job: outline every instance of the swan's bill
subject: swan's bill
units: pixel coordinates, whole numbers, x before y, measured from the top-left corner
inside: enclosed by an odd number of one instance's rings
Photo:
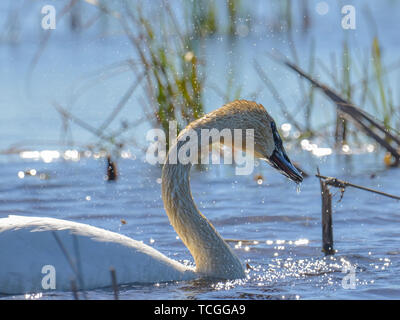
[[[303,180],[303,178],[301,174],[292,163],[291,163],[284,150],[281,150],[275,149],[272,155],[269,157],[268,162],[276,169],[281,173],[286,176],[290,179],[297,183],[301,183]]]

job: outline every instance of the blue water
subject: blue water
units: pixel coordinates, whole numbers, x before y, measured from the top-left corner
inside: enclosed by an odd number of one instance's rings
[[[191,256],[174,232],[163,209],[159,179],[161,170],[142,161],[144,154],[133,142],[134,138],[142,148],[146,148],[145,132],[151,126],[144,122],[133,130],[130,142],[126,147],[133,155],[118,160],[120,178],[115,184],[104,181],[105,159],[81,156],[79,161],[56,160],[49,163],[21,159],[19,152],[25,150],[65,150],[60,145],[62,122],[51,103],[56,101],[94,126],[99,126],[135,78],[130,71],[96,84],[74,100],[76,91],[85,84],[89,75],[115,63],[134,56],[132,48],[123,35],[112,33],[107,36],[101,35],[101,27],[96,25],[81,35],[72,35],[63,21],[58,25],[32,74],[29,92],[26,80],[30,62],[38,47],[42,32],[39,27],[31,27],[39,24],[41,1],[24,7],[17,1],[15,7],[20,5],[22,25],[20,43],[11,44],[3,40],[0,44],[0,150],[16,149],[0,156],[0,217],[10,214],[53,217],[85,223],[121,233],[150,245],[170,257],[185,262],[193,263]],[[236,176],[231,166],[210,166],[204,171],[193,170],[191,182],[193,195],[199,207],[233,248],[242,261],[251,265],[247,280],[220,282],[197,281],[146,285],[128,285],[121,287],[121,297],[129,299],[396,299],[400,297],[399,263],[400,217],[398,201],[354,189],[347,189],[340,202],[340,191],[332,190],[335,194],[333,202],[334,246],[338,253],[326,258],[321,251],[321,200],[318,180],[312,177],[305,179],[298,194],[295,185],[261,162],[250,176]],[[204,42],[207,78],[205,92],[205,105],[208,112],[222,105],[223,99],[211,88],[216,85],[225,90],[228,74],[233,73],[234,85],[243,85],[241,97],[251,99],[257,91],[257,100],[266,106],[278,123],[284,122],[275,101],[263,86],[253,68],[254,58],[261,64],[293,111],[298,107],[297,77],[265,58],[265,53],[273,49],[288,50],[284,34],[265,32],[262,10],[254,33],[233,42],[219,35]],[[400,189],[400,170],[384,168],[382,152],[317,157],[297,146],[288,150],[289,156],[310,174],[314,174],[318,165],[322,174],[336,176],[358,184],[392,193]],[[311,39],[316,39],[316,51],[320,59],[328,59],[331,52],[340,53],[343,39],[346,35],[340,28],[340,7],[329,0],[330,12],[327,16],[318,16],[313,9],[317,1],[309,1],[315,27],[309,34],[295,33],[300,59],[306,63]],[[367,0],[379,28],[379,34],[390,63],[396,60],[400,44],[396,30],[399,4],[384,0],[385,6]],[[356,30],[347,34],[353,47],[362,52],[369,48],[372,38],[368,23],[360,17]],[[118,128],[120,121],[140,119],[143,113],[139,89],[111,128]],[[317,95],[318,107],[312,120],[317,124],[326,123],[335,116],[333,106]],[[80,147],[98,141],[88,132],[73,124],[71,139]],[[73,299],[70,292],[44,292],[36,296],[2,297],[6,299]],[[347,274],[342,272],[349,265],[355,267],[355,289],[343,289],[342,281]],[[86,293],[93,299],[113,299],[113,290],[101,289]],[[0,3],[0,16],[5,19],[10,4]],[[96,12],[89,5],[83,5],[85,18]],[[36,175],[19,178],[18,173],[36,169]],[[329,147],[328,141],[316,141],[320,147]],[[360,12],[365,1],[354,1]],[[399,78],[391,74],[394,87]],[[260,185],[256,177],[259,173],[263,177]]]
[[[196,281],[192,282],[163,283],[152,285],[128,285],[121,287],[121,297],[128,299],[183,299],[187,298],[206,299],[327,299],[350,298],[375,299],[398,298],[400,294],[400,282],[396,276],[400,270],[399,230],[400,214],[398,210],[398,201],[354,189],[347,189],[340,203],[340,193],[334,191],[333,212],[334,246],[338,252],[333,256],[325,257],[321,251],[321,207],[318,180],[311,177],[302,182],[300,194],[296,192],[296,186],[261,162],[254,175],[262,174],[262,184],[258,184],[253,176],[236,176],[232,167],[214,165],[205,171],[193,171],[191,180],[193,195],[200,209],[210,220],[225,239],[237,240],[230,242],[239,258],[252,267],[246,280],[219,282]],[[121,233],[150,245],[172,258],[181,261],[193,261],[188,251],[177,237],[163,209],[160,186],[157,180],[160,176],[160,169],[147,165],[138,158],[119,160],[120,178],[117,183],[109,183],[103,180],[104,160],[84,159],[78,162],[57,161],[49,164],[38,162],[20,162],[1,164],[2,178],[0,189],[0,215],[12,214],[55,217],[89,224]],[[393,193],[400,188],[399,169],[385,170],[376,155],[334,156],[319,160],[292,152],[291,156],[304,165],[305,170],[313,173],[317,164],[323,174],[345,177],[352,182]],[[343,267],[349,264],[356,268],[356,289],[344,289],[341,282],[347,273],[342,273]],[[113,299],[112,290],[102,289],[88,292],[89,299]],[[59,292],[53,293],[43,292],[41,298],[70,299],[73,294]],[[36,176],[17,177],[17,172],[36,168]],[[40,172],[48,175],[46,181],[39,178]],[[17,296],[12,298],[28,298],[31,296]]]

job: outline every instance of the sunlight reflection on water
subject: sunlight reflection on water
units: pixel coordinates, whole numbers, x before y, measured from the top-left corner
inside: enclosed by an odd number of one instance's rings
[[[308,178],[303,181],[301,194],[296,194],[296,186],[264,164],[256,168],[263,177],[264,183],[260,185],[254,179],[253,175],[240,177],[233,174],[233,168],[224,166],[212,166],[206,171],[193,170],[191,183],[193,196],[203,212],[232,247],[247,267],[247,279],[232,281],[209,281],[161,283],[157,286],[133,284],[121,286],[121,298],[132,299],[180,299],[185,298],[208,299],[285,299],[342,298],[396,298],[400,292],[395,289],[399,284],[395,275],[399,270],[399,254],[396,245],[399,235],[397,225],[400,221],[397,201],[387,200],[382,207],[382,198],[355,190],[347,190],[342,201],[338,203],[339,195],[334,196],[334,246],[338,252],[333,256],[324,257],[321,251],[321,238],[319,184],[318,179]],[[118,163],[121,176],[117,184],[106,183],[101,177],[106,166],[105,158],[96,159],[92,157],[77,161],[60,159],[50,162],[25,160],[0,164],[4,177],[0,185],[0,215],[13,214],[53,217],[78,221],[121,233],[150,245],[170,257],[193,267],[193,260],[172,228],[164,212],[161,200],[160,169],[129,158],[121,158]],[[400,188],[400,170],[384,171],[376,167],[376,156],[371,154],[369,158],[364,154],[362,163],[358,161],[358,154],[349,160],[347,156],[329,157],[318,163],[323,173],[335,176],[347,172],[353,182],[374,187],[380,186]],[[341,271],[348,265],[356,267],[356,290],[344,290],[341,282],[346,274]],[[42,295],[17,296],[16,299],[72,299],[72,293],[52,292],[43,292]],[[99,289],[88,292],[90,298],[113,299],[112,289]],[[296,157],[300,164],[310,164],[303,154]],[[45,172],[49,177],[43,180],[38,177]],[[303,165],[306,171],[312,171],[312,166]],[[18,178],[18,172],[24,173],[25,179]],[[345,172],[336,168],[347,168]]]

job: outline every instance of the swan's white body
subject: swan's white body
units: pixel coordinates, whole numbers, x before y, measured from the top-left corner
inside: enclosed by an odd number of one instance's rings
[[[63,291],[70,291],[72,278],[81,288],[80,279],[82,277],[84,289],[90,289],[111,286],[110,266],[115,269],[118,283],[151,283],[175,280],[188,280],[197,277],[193,269],[185,266],[167,257],[151,247],[125,236],[88,225],[64,220],[49,218],[12,216],[0,219],[0,293],[9,294],[16,294],[47,291],[48,287],[42,287],[42,278],[51,273],[44,266],[49,265],[54,266],[56,279],[56,290]]]
[[[187,267],[167,257],[149,246],[122,235],[83,224],[50,218],[10,216],[0,219],[0,293],[13,294],[43,291],[42,281],[51,271],[42,268],[48,265],[53,266],[56,273],[56,290],[70,290],[72,278],[81,289],[90,289],[111,286],[110,267],[115,268],[118,284],[137,283],[151,283],[178,280],[186,280],[202,277],[229,279],[244,278],[245,274],[243,266],[232,250],[206,218],[199,212],[191,196],[189,177],[191,164],[169,164],[170,152],[164,165],[162,173],[162,195],[166,212],[173,227],[194,258],[196,269]],[[261,158],[275,157],[277,133],[271,127],[272,119],[263,107],[253,102],[241,100],[229,104],[193,122],[180,133],[181,138],[189,128],[199,134],[201,129],[245,129],[254,128],[255,138],[254,154]],[[287,161],[281,156],[279,164],[286,163],[285,172],[294,171],[285,153]],[[178,139],[175,144],[177,151],[186,142]],[[207,145],[210,141],[200,141],[199,151],[203,143]],[[299,174],[295,173],[294,179],[300,179]],[[279,148],[284,151],[282,144],[278,142]]]

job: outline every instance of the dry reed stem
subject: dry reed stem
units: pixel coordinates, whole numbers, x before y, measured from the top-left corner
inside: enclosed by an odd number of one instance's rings
[[[363,110],[359,108],[352,103],[346,100],[336,93],[326,85],[316,80],[294,64],[284,58],[274,56],[274,59],[282,63],[299,74],[301,76],[309,81],[314,86],[322,90],[326,96],[332,100],[345,118],[353,122],[358,127],[364,131],[365,133],[376,141],[389,152],[390,152],[395,159],[393,166],[399,166],[400,156],[397,150],[400,149],[400,138],[392,134],[386,129],[384,125]],[[386,139],[388,138],[395,142],[396,146],[391,145]],[[383,137],[378,134],[379,132],[385,136]],[[376,133],[373,129],[377,131]]]
[[[115,269],[112,266],[110,269],[111,278],[112,282],[112,286],[114,294],[114,300],[119,300],[119,292]]]
[[[335,253],[335,251],[333,248],[333,238],[332,215],[332,196],[329,190],[328,184],[320,178],[322,206],[321,212],[322,216],[322,251],[327,255],[331,255]],[[319,169],[318,172],[319,175]]]
[[[326,184],[337,188],[343,189],[347,187],[352,187],[360,189],[366,191],[378,194],[384,196],[392,198],[400,201],[400,197],[387,193],[369,188],[351,183],[337,178],[324,176],[317,173],[316,177],[317,177],[324,180]]]

